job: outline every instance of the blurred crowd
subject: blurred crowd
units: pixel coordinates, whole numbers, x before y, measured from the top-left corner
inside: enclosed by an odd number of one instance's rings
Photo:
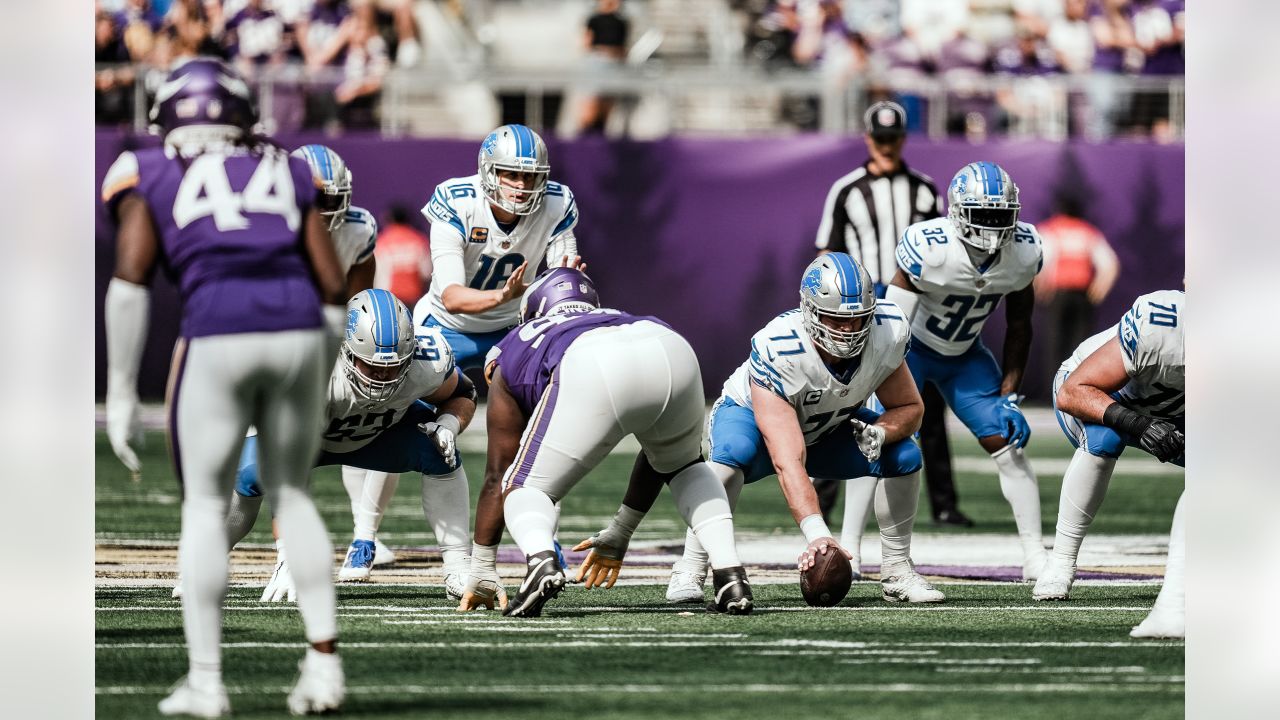
[[[410,0],[95,0],[96,111],[98,124],[130,123],[134,116],[136,70],[121,65],[139,64],[160,68],[170,67],[176,59],[197,55],[214,55],[230,61],[249,77],[262,66],[291,66],[301,71],[303,82],[273,93],[273,118],[295,127],[376,127],[377,105],[385,75],[392,64],[415,65],[421,51]]]
[[[1052,115],[1033,112],[1048,103],[1067,103],[1065,134],[1107,137],[1119,132],[1167,138],[1169,121],[1167,90],[1118,93],[1116,78],[1127,76],[1170,77],[1184,74],[1185,0],[848,0],[734,0],[749,15],[747,54],[768,67],[815,68],[846,78],[865,73],[888,78],[896,86],[909,86],[914,78],[939,78],[952,90],[947,121],[949,134],[983,134],[990,123],[1002,132],[1019,119]],[[1076,76],[1083,90],[1059,98],[1049,83],[1013,82],[994,94],[972,90],[975,78],[993,77],[1024,79]],[[910,117],[921,118],[922,114],[908,107]],[[899,98],[909,105],[916,99],[908,95]]]

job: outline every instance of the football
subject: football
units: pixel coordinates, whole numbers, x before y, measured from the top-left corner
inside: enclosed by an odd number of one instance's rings
[[[807,604],[814,607],[829,607],[838,604],[847,594],[851,586],[853,573],[850,561],[842,552],[830,547],[827,552],[817,554],[813,567],[800,572],[800,585],[802,594]]]

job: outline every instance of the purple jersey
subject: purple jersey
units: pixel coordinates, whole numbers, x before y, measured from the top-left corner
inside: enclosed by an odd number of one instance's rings
[[[180,335],[187,338],[211,335],[313,328],[322,327],[321,302],[303,246],[304,219],[314,200],[315,189],[307,162],[273,148],[260,155],[243,148],[229,148],[185,159],[161,147],[123,152],[104,178],[102,197],[110,212],[128,192],[138,192],[146,202],[159,235],[162,265],[179,289],[184,304]]]
[[[488,362],[496,363],[502,372],[502,377],[525,415],[531,415],[564,355],[574,340],[586,332],[600,328],[627,325],[643,321],[649,321],[668,327],[663,321],[651,316],[636,316],[610,309],[600,309],[585,313],[555,315],[531,320],[511,330],[490,352]]]

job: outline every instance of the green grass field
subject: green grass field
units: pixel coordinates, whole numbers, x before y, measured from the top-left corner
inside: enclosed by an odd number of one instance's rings
[[[604,591],[571,587],[536,620],[505,619],[494,612],[457,616],[437,584],[391,583],[339,587],[339,622],[349,688],[345,717],[504,716],[524,718],[777,717],[996,718],[1162,718],[1183,716],[1183,642],[1131,640],[1126,633],[1145,616],[1159,588],[1155,583],[1091,583],[1078,585],[1071,603],[1034,604],[1024,583],[953,583],[938,579],[949,600],[940,606],[899,606],[881,602],[876,581],[858,582],[842,605],[825,611],[805,607],[794,582],[756,585],[757,612],[742,619],[665,605],[662,584],[631,584]],[[180,604],[169,597],[173,563],[132,575],[107,560],[115,547],[143,542],[171,555],[179,532],[178,493],[159,433],[148,438],[143,481],[132,483],[99,432],[97,479],[97,716],[127,718],[156,716],[155,704],[185,671]],[[235,717],[280,717],[304,645],[295,606],[259,604],[257,587],[236,586],[227,599],[224,670]],[[1181,472],[1128,472],[1124,458],[1091,535],[1166,535],[1182,482]],[[614,455],[565,500],[561,536],[575,540],[599,528],[618,506],[631,458]],[[976,529],[942,531],[929,525],[925,501],[916,529],[919,538],[1015,533],[993,473],[960,471],[957,482],[965,512],[978,522]],[[406,475],[379,536],[408,556],[432,559],[433,539],[421,516],[418,480]],[[773,478],[746,489],[735,522],[744,539],[798,536]],[[312,489],[338,549],[349,541],[350,513],[336,467],[316,472]],[[641,526],[636,540],[678,546],[684,526],[666,496]],[[1052,537],[1061,472],[1039,471],[1046,540]],[[1033,459],[1050,468],[1071,454],[1059,436],[1032,443]],[[969,439],[953,439],[957,462],[981,457]],[[465,456],[473,493],[480,487],[483,457]],[[265,511],[248,543],[271,541]]]

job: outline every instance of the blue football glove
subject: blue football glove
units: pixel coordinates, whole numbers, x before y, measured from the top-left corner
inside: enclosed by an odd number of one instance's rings
[[[1031,430],[1018,404],[1021,397],[1016,394],[1012,394],[1002,399],[998,414],[999,420],[1004,430],[1004,436],[1009,443],[1019,448],[1024,448],[1029,439]]]

